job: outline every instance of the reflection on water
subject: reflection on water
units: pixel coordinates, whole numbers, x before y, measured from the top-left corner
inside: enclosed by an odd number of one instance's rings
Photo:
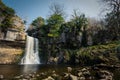
[[[26,73],[27,74],[28,73],[37,72],[39,66],[37,65],[23,65],[23,69],[22,70],[21,69],[22,73]]]
[[[37,74],[45,72],[49,74],[47,75],[51,74],[52,71],[55,71],[57,73],[55,74],[61,75],[62,74],[63,76],[63,72],[67,72],[67,69],[68,65],[0,65],[0,75],[2,75],[6,78],[8,79],[12,78],[16,76],[27,74],[31,73],[36,72]],[[120,69],[116,69],[112,71],[114,74],[114,80],[119,80],[120,78]],[[75,68],[75,66],[70,66],[73,68]]]
[[[54,70],[56,70],[57,73],[60,73],[65,71],[66,67],[64,64],[64,66],[62,65],[34,65],[36,64],[32,65],[31,64],[27,65],[4,65],[0,64],[0,75],[2,75],[6,78],[13,78],[15,76],[27,74],[35,72],[39,73],[44,72],[50,72]]]
[[[28,74],[34,72],[36,72],[38,70],[39,66],[40,65],[0,65],[0,75],[4,75],[4,77],[8,78],[12,78],[12,77],[17,75]]]

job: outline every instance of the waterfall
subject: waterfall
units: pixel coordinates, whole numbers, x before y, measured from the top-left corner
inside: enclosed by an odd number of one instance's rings
[[[27,36],[26,50],[25,54],[21,61],[21,64],[40,64],[39,56],[38,53],[39,55],[38,48],[38,39],[36,38],[32,38],[34,37]]]

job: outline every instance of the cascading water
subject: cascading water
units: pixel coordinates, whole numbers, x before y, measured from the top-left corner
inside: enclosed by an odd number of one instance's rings
[[[39,53],[38,50],[38,39],[36,38],[32,38],[34,37],[27,36],[27,39],[26,50],[25,54],[21,61],[21,64],[40,64],[39,54],[38,56]]]

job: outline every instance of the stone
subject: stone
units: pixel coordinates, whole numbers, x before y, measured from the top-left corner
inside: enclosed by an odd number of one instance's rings
[[[53,77],[57,77],[58,75],[54,73],[52,76]]]
[[[42,72],[43,73],[40,73],[41,76],[45,76],[46,74]]]
[[[55,71],[52,71],[52,73],[55,73]]]
[[[0,79],[3,79],[5,77],[2,75],[0,75]]]
[[[113,74],[110,72],[106,70],[99,70],[101,71],[97,71],[99,72],[97,73],[99,78],[101,79],[112,80],[113,80]]]
[[[42,80],[54,80],[51,76],[47,76],[49,77]]]
[[[78,80],[85,80],[85,77],[79,77]]]
[[[26,79],[30,79],[30,76],[26,75],[24,78]]]
[[[48,76],[48,80],[55,80],[50,76]]]
[[[68,73],[64,73],[64,76],[65,78],[69,76],[69,74]]]
[[[25,79],[19,79],[22,80],[29,80],[27,79],[23,78]]]
[[[85,76],[89,76],[90,74],[90,72],[88,71],[84,71],[83,74]]]
[[[70,76],[71,80],[78,80],[77,76],[71,75]]]
[[[20,77],[23,77],[23,75],[20,75]]]
[[[35,76],[39,77],[41,75],[38,74]]]
[[[83,75],[82,72],[80,72],[77,74],[79,77]]]
[[[29,76],[32,76],[32,74],[29,74]]]
[[[69,73],[72,72],[72,68],[71,67],[67,67],[67,70]]]
[[[82,72],[87,71],[87,70],[88,69],[84,68],[81,70]]]
[[[36,74],[36,72],[33,73]]]
[[[22,78],[19,76],[14,77],[17,79],[18,79]]]

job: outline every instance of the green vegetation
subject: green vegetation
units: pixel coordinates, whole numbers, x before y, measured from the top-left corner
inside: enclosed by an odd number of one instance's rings
[[[78,57],[79,55],[79,62],[83,64],[96,64],[100,63],[113,64],[114,63],[115,65],[118,61],[119,63],[119,57],[118,56],[119,52],[117,52],[117,50],[120,45],[120,44],[118,44],[120,41],[114,41],[116,42],[112,42],[105,44],[98,45],[86,47],[87,48],[82,48],[77,51],[75,55]]]
[[[6,37],[6,36],[8,29],[10,29],[11,28],[20,32],[23,32],[24,26],[24,24],[20,17],[18,17],[15,13],[15,11],[11,8],[7,6],[4,4],[3,4],[2,0],[0,0],[0,34],[1,32],[0,37],[2,35],[3,37],[3,34],[5,39]]]
[[[64,21],[64,19],[61,15],[55,14],[52,15],[48,18],[47,23],[49,27],[49,31],[48,36],[51,37],[58,37],[59,36],[59,32],[60,28]]]
[[[87,18],[85,14],[80,12],[76,10],[73,10],[73,14],[71,15],[71,19],[67,21],[65,21],[65,15],[63,7],[62,7],[58,4],[54,4],[51,6],[50,7],[51,14],[45,19],[41,17],[36,18],[31,24],[28,30],[27,31],[28,35],[35,37],[39,39],[39,49],[41,60],[43,63],[47,63],[49,62],[51,58],[58,63],[80,64],[83,65],[91,65],[101,63],[112,64],[113,62],[115,63],[119,62],[120,57],[119,53],[120,53],[120,27],[120,2],[116,0],[102,0],[108,8],[110,8],[108,12],[106,13],[105,18],[101,20],[97,20],[92,18]],[[0,23],[0,30],[4,32],[6,32],[8,28],[14,27],[13,26],[13,21],[12,17],[16,15],[15,14],[14,10],[8,7],[1,2],[1,0],[0,1],[0,12],[1,10],[0,16],[2,19],[2,21]]]
[[[12,19],[12,18],[15,14],[15,12],[12,8],[8,7],[4,4],[3,4],[1,0],[0,1],[0,16],[1,18],[0,27],[3,32],[6,32],[7,28],[12,27],[12,22],[13,24]]]
[[[53,4],[50,8],[51,12],[52,12],[47,19],[43,19],[42,17],[39,17],[33,21],[29,30],[28,29],[28,34],[32,36],[36,37],[39,39],[40,51],[39,49],[40,53],[41,61],[45,63],[49,62],[49,58],[50,60],[52,56],[53,59],[58,59],[58,63],[80,64],[85,65],[89,65],[101,63],[106,63],[119,62],[119,52],[117,52],[117,51],[119,44],[117,40],[119,40],[120,38],[119,32],[120,28],[119,14],[120,16],[119,10],[114,11],[114,9],[111,9],[111,12],[108,12],[103,20],[97,20],[92,18],[88,18],[84,15],[86,14],[81,13],[76,10],[73,10],[73,13],[71,18],[69,21],[65,21],[64,16],[65,14],[62,7],[61,6],[57,4]],[[102,2],[105,2],[107,6],[108,5],[109,5],[108,8],[112,7],[112,5],[108,3],[114,3],[115,1],[116,0],[106,0]],[[120,6],[117,6],[117,4],[119,4],[120,3],[116,1],[114,8],[115,7],[120,8]]]

